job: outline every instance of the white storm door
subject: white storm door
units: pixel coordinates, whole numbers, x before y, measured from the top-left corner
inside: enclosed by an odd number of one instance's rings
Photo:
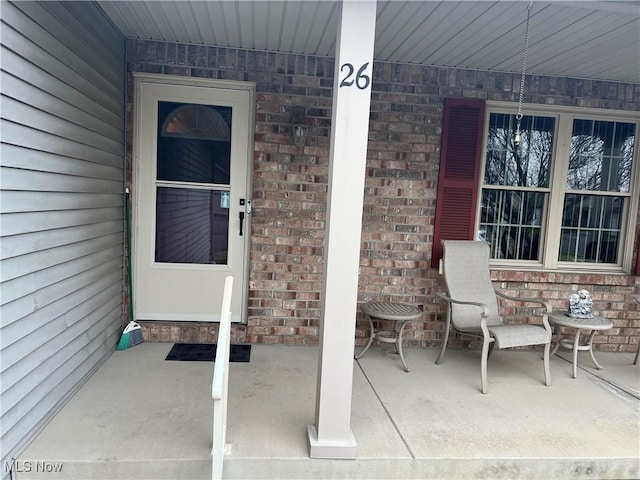
[[[248,172],[250,163],[252,87],[211,82],[181,83],[173,77],[170,84],[160,77],[136,76],[135,144],[136,148],[134,206],[134,315],[139,320],[219,321],[225,276],[233,275],[232,321],[244,321],[246,312],[246,275],[249,228]]]

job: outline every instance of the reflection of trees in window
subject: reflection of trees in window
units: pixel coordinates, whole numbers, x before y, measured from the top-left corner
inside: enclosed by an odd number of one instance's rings
[[[569,170],[567,178],[567,188],[571,190],[597,190],[601,180],[601,161],[600,154],[604,142],[598,139],[588,135],[574,135],[571,140],[569,164]]]
[[[618,122],[577,119],[573,123],[567,179],[567,190],[580,190],[594,192],[629,192],[631,181],[631,173],[635,139],[634,124]],[[564,261],[604,263],[617,263],[625,197],[615,197],[607,194],[593,195],[579,195],[566,193],[564,202],[559,259]]]
[[[619,191],[625,192],[629,192],[631,187],[631,175],[633,162],[635,139],[635,135],[630,135],[625,139],[621,148],[622,154],[622,160],[620,166],[618,184],[620,188]]]
[[[549,187],[549,175],[553,145],[554,118],[524,116],[521,121],[521,140],[518,146],[515,145],[515,126],[516,120],[514,115],[498,114],[491,114],[487,145],[487,158],[485,172],[485,185],[503,185],[529,187]]]
[[[567,190],[613,191],[628,192],[630,187],[634,139],[634,125],[629,123],[577,119],[574,122],[569,155],[569,166],[567,178]]]
[[[484,180],[485,186],[482,193],[482,208],[480,222],[480,237],[491,243],[491,252],[492,258],[527,260],[540,260],[540,238],[548,194],[554,137],[555,119],[551,117],[524,116],[521,121],[521,141],[516,145],[515,141],[516,115],[500,114],[491,114],[488,131]],[[495,186],[507,187],[509,189],[500,189]]]
[[[498,259],[541,262],[545,267],[554,268],[582,263],[620,266],[626,246],[629,206],[634,200],[631,196],[633,185],[632,175],[637,124],[630,121],[583,119],[570,112],[560,112],[552,117],[526,116],[521,119],[521,141],[515,145],[516,115],[501,113],[490,113],[486,134],[485,164],[478,237],[491,243],[491,258]],[[551,178],[566,179],[565,189],[551,193]],[[565,119],[573,128],[556,131],[556,119]],[[564,146],[558,162],[552,157],[556,144]]]

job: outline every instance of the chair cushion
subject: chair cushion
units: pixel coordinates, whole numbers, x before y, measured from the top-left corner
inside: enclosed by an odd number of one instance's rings
[[[476,241],[465,241],[445,240],[443,244],[444,276],[447,289],[451,298],[455,300],[481,303],[486,305],[487,312],[486,325],[502,325],[503,321],[499,314],[499,308],[494,288],[490,277],[489,260],[489,247],[486,242]],[[452,313],[451,321],[456,329],[464,330],[480,327],[481,307],[454,303],[451,305]]]
[[[490,326],[488,328],[491,334],[496,340],[496,345],[499,349],[520,346],[543,344],[549,343],[552,335],[541,326],[524,324],[526,325],[512,325]]]

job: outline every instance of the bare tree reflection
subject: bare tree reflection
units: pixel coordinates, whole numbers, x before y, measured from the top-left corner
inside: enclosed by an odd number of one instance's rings
[[[541,253],[541,237],[548,202],[554,145],[555,119],[551,117],[524,116],[521,122],[521,142],[515,143],[515,115],[490,114],[487,142],[479,237],[491,243],[493,258],[525,260],[539,260]],[[568,163],[559,256],[559,260],[610,263],[617,262],[626,196],[610,195],[614,192],[629,192],[635,141],[635,125],[630,123],[574,119],[568,155]]]
[[[622,196],[603,195],[599,192],[628,192],[630,188],[632,163],[635,140],[635,129],[633,124],[617,122],[575,119],[573,125],[567,179],[567,190],[584,191],[584,194],[565,194],[559,259],[575,262],[617,263],[620,246],[620,234],[622,230],[622,218],[626,197]]]
[[[510,187],[506,189],[487,188],[483,190],[481,221],[481,236],[492,244],[492,258],[535,260],[539,258],[540,235],[547,193],[533,190],[537,188],[548,189],[553,145],[554,119],[546,117],[523,117],[521,124],[521,142],[515,144],[515,115],[491,114],[486,153],[487,157],[484,181],[485,185]]]
[[[609,191],[628,192],[630,187],[633,152],[635,140],[633,124],[588,120],[575,120],[573,134],[571,139],[567,183],[567,190]]]

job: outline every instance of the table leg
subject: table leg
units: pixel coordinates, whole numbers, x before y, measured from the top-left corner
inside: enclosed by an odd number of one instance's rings
[[[602,369],[601,365],[596,361],[593,351],[592,346],[592,342],[594,337],[596,333],[595,329],[589,336],[588,345],[588,350],[591,358],[593,362],[597,369]]]
[[[402,364],[404,368],[405,372],[409,372],[409,369],[404,358],[402,347],[402,337],[405,326],[407,322],[405,322],[407,321],[403,322],[398,332],[398,334],[396,342],[396,349],[401,359]]]
[[[551,352],[551,355],[555,355],[558,350],[560,346],[561,334],[561,327],[558,325],[554,325],[554,327],[556,335],[556,343]]]
[[[370,326],[370,337],[368,343],[360,353],[354,356],[356,360],[360,359],[367,351],[373,343],[375,336],[373,322],[371,318],[367,316]]]
[[[576,329],[576,332],[574,338],[573,351],[572,374],[572,378],[577,378],[577,363],[579,347],[580,331],[580,329]]]

